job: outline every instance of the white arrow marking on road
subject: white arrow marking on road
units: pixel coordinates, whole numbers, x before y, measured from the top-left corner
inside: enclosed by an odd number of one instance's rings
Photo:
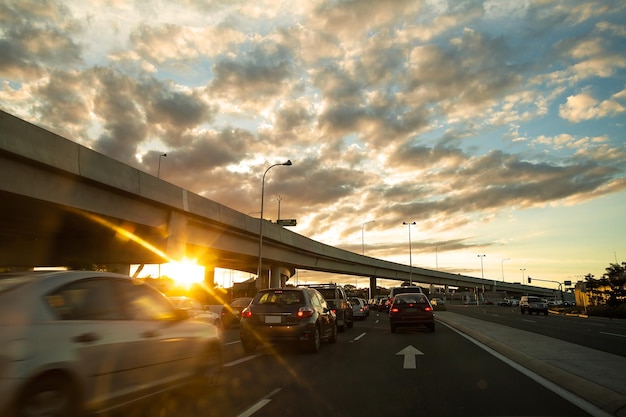
[[[416,355],[423,355],[425,354],[411,345],[409,345],[402,350],[395,354],[398,355],[404,355],[404,359],[403,366],[404,369],[416,369]]]

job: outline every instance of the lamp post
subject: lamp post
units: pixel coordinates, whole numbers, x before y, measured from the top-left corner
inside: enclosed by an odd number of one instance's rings
[[[506,258],[501,260],[502,274],[502,282],[504,282],[504,272],[503,265],[504,261],[510,260],[510,258]]]
[[[525,279],[524,270],[525,272],[526,268],[520,268],[520,271],[522,271],[522,284],[524,284],[524,277]]]
[[[409,278],[410,285],[412,286],[412,258],[411,237],[411,225],[416,225],[415,221],[411,222],[403,222],[403,225],[408,225],[409,227],[409,257],[410,261]]]
[[[361,226],[362,232],[362,255],[364,255],[364,226],[367,224],[375,222],[375,220],[371,220],[364,223],[363,222]]]
[[[262,179],[261,206],[260,212],[259,227],[259,240],[258,257],[257,280],[257,288],[262,289],[262,256],[263,234],[263,227],[264,219],[263,221],[264,201],[264,189],[265,177],[268,171],[272,168],[276,166],[291,166],[292,162],[289,160],[283,163],[274,164],[267,168],[264,173]]]
[[[484,273],[483,262],[483,258],[487,255],[479,255],[481,254],[477,255],[481,260],[481,275],[484,280]]]
[[[167,154],[165,153],[163,153],[159,155],[158,165],[157,178],[160,178],[161,159],[163,157],[167,157]]]

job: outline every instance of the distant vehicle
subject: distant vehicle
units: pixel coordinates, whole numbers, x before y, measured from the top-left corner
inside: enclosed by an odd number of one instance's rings
[[[187,310],[177,309],[167,297],[148,284],[142,284],[128,276],[96,271],[37,271],[0,274],[0,416],[77,416],[111,409],[161,391],[171,386],[194,381],[211,384],[215,382],[222,367],[221,333],[216,326],[202,321],[190,319]]]
[[[423,291],[421,287],[417,286],[402,286],[400,287],[394,287],[390,289],[389,300],[389,304],[393,303],[393,301],[394,297],[398,294],[405,293],[418,293],[423,294]]]
[[[548,314],[548,306],[547,301],[539,297],[533,296],[525,296],[527,295],[521,297],[519,304],[521,313],[524,314],[526,313],[531,314],[534,312],[538,314],[542,313],[547,316]]]
[[[399,327],[410,328],[425,327],[434,333],[435,327],[433,308],[425,294],[417,293],[402,293],[395,296],[389,310],[389,320],[391,332],[395,333]]]
[[[497,303],[498,306],[502,306],[506,307],[511,306],[511,301],[509,299],[505,298],[501,300]]]
[[[251,297],[242,297],[233,299],[228,305],[226,305],[222,308],[221,317],[223,323],[225,328],[228,328],[234,325],[239,325],[241,317],[241,312],[249,305],[252,299]]]
[[[337,323],[339,331],[342,332],[347,328],[352,328],[354,323],[354,319],[352,307],[349,302],[345,290],[341,286],[334,284],[313,284],[309,285],[304,285],[303,287],[313,288],[320,292],[330,307],[335,312],[337,319]]]
[[[445,302],[443,299],[435,297],[430,300],[432,306],[445,306]]]
[[[223,328],[223,324],[220,315],[212,311],[198,300],[190,297],[182,296],[172,296],[168,297],[172,302],[176,308],[182,309],[187,311],[190,318],[197,320],[202,320],[212,324],[221,329]]]
[[[337,339],[337,323],[336,316],[320,293],[315,289],[303,287],[297,288],[277,288],[261,290],[247,307],[243,310],[240,328],[240,339],[245,352],[251,353],[260,345],[267,343],[296,343],[309,352],[315,353],[319,351],[322,339],[334,344]]]
[[[364,321],[367,316],[367,306],[364,300],[357,297],[353,297],[349,299],[353,309],[353,315],[354,319],[359,319]]]

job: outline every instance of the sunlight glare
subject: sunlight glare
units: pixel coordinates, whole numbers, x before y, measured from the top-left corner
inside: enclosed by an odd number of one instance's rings
[[[177,285],[188,288],[194,284],[201,283],[204,281],[204,267],[197,264],[195,260],[184,259],[182,262],[173,262],[162,264],[162,275],[173,279]]]

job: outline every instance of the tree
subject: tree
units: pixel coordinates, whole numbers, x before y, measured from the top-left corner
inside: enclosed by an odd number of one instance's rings
[[[607,296],[607,305],[612,306],[616,306],[626,302],[626,262],[622,262],[621,265],[616,263],[612,264],[608,267],[607,267],[602,280],[608,288],[605,292]]]

